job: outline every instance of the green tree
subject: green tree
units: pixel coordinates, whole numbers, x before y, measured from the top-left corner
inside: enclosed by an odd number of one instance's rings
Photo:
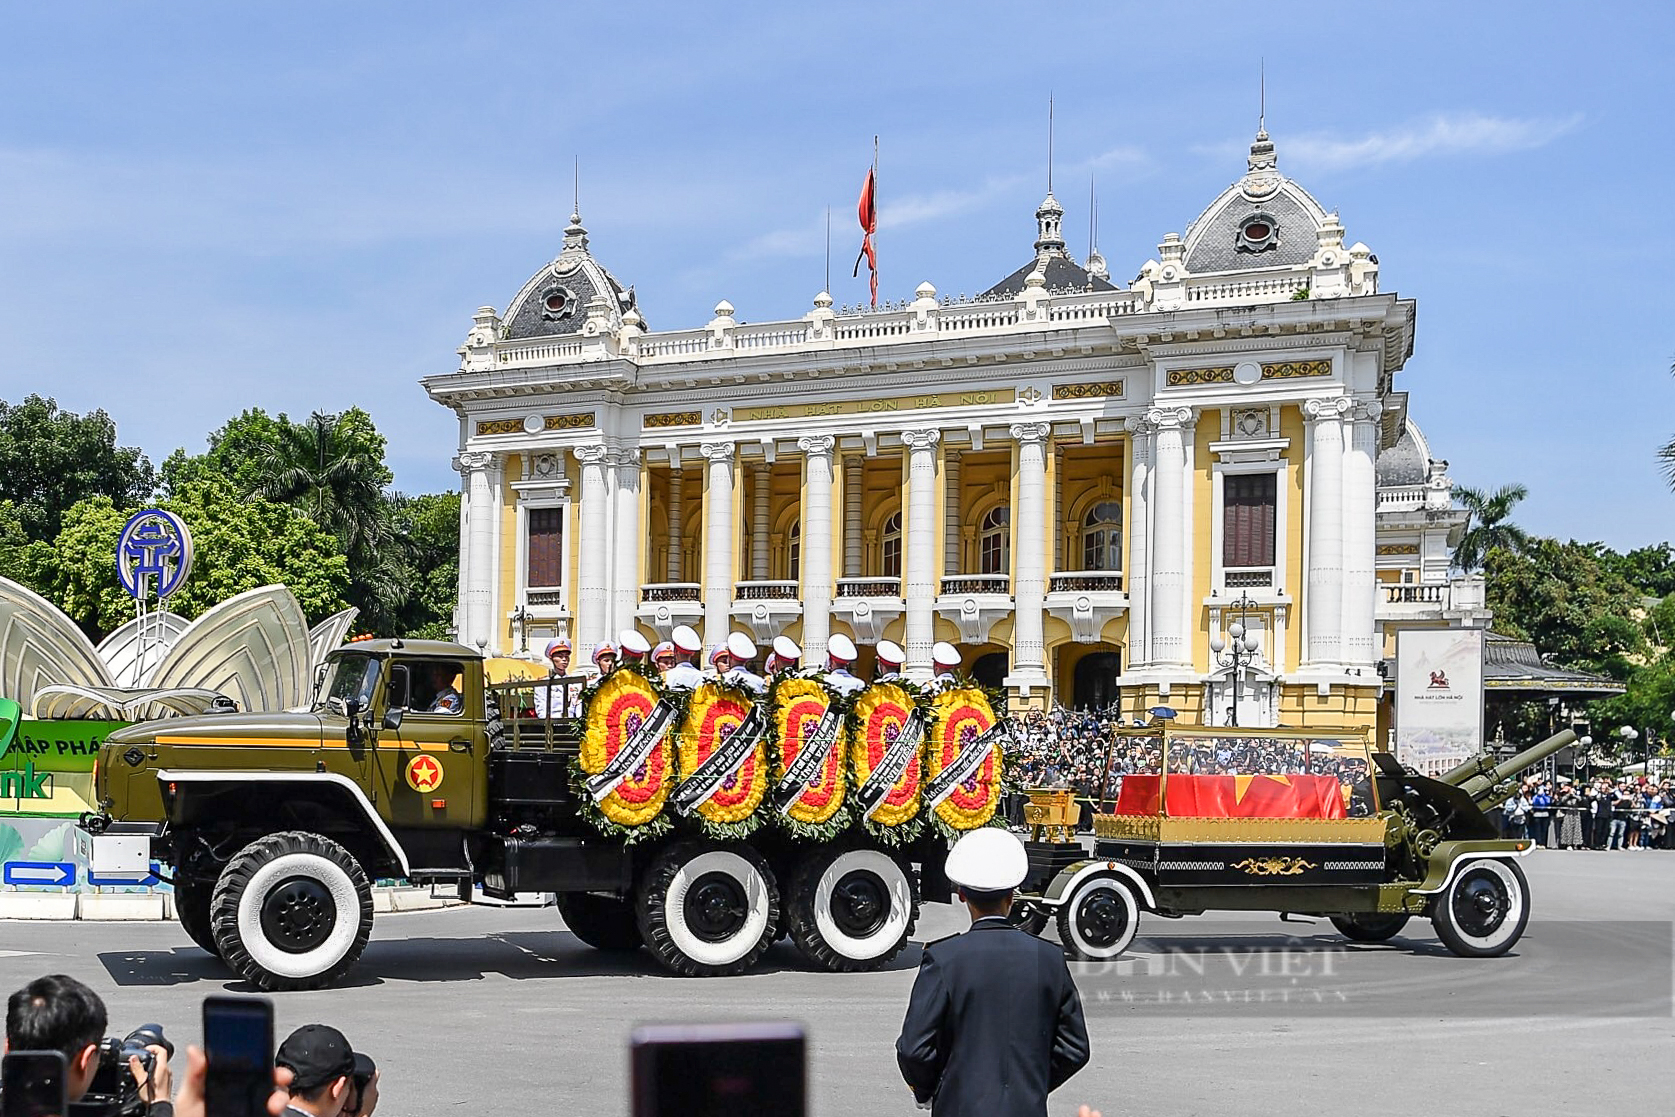
[[[192,481],[160,506],[179,514],[193,532],[196,561],[190,578],[168,602],[169,609],[190,618],[234,595],[269,584],[283,583],[296,595],[311,623],[343,607],[350,580],[347,561],[334,537],[293,508],[260,499],[243,498],[224,478]],[[135,508],[119,508],[103,495],[77,503],[65,517],[65,526],[52,545],[55,561],[43,591],[96,641],[132,616],[134,604],[117,583],[112,556],[122,527]]]
[[[1675,489],[1675,438],[1672,438],[1657,451],[1662,470],[1668,483]],[[1672,363],[1670,371],[1675,375],[1675,363]]]
[[[1618,573],[1647,596],[1661,598],[1675,594],[1675,550],[1667,542],[1641,547],[1622,554],[1607,550],[1602,557]]]
[[[81,415],[59,409],[54,399],[33,394],[15,406],[0,399],[0,500],[11,500],[25,535],[32,541],[49,541],[56,536],[70,507],[84,498],[101,495],[124,507],[148,498],[156,483],[152,464],[138,448],[117,446],[115,422],[101,409]]]
[[[1498,546],[1488,552],[1485,571],[1488,606],[1493,610],[1495,630],[1531,640],[1540,651],[1561,665],[1600,672],[1617,679],[1628,679],[1646,648],[1642,627],[1642,595],[1602,558],[1605,549],[1601,545],[1536,538],[1517,551]]]
[[[394,512],[402,538],[408,542],[406,557],[410,593],[398,628],[392,629],[420,638],[444,638],[452,622],[458,591],[461,495],[456,491],[412,497],[398,496],[393,499]]]
[[[254,491],[270,501],[293,504],[321,526],[337,536],[351,557],[381,542],[381,510],[383,491],[394,479],[384,462],[385,442],[367,413],[356,407],[339,414],[313,413],[305,424],[281,421],[275,442],[262,447],[258,461],[262,473]]]
[[[184,450],[177,450],[165,461],[159,471],[160,489],[167,494],[194,480],[212,476],[227,479],[240,494],[251,495],[260,493],[266,480],[265,465],[279,447],[286,429],[294,426],[285,414],[270,417],[262,408],[251,408],[228,420],[208,436],[206,451],[200,455],[190,455]]]
[[[1462,486],[1456,487],[1453,494],[1469,515],[1466,527],[1455,549],[1453,561],[1455,566],[1466,573],[1480,570],[1490,552],[1498,548],[1517,553],[1530,543],[1527,534],[1510,520],[1511,510],[1529,494],[1527,488],[1520,484],[1501,486],[1490,495],[1479,489]]]

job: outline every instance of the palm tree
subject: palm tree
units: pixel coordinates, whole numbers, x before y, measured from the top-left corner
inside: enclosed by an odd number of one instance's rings
[[[1455,547],[1453,564],[1465,573],[1479,570],[1490,551],[1501,548],[1514,552],[1520,552],[1529,545],[1529,535],[1509,519],[1513,507],[1528,495],[1528,489],[1520,484],[1504,485],[1488,495],[1479,489],[1461,486],[1454,489],[1454,495],[1468,513],[1466,527]]]
[[[322,528],[338,536],[346,553],[353,557],[375,547],[381,536],[382,488],[391,478],[382,460],[381,445],[374,446],[358,431],[350,416],[314,412],[306,424],[286,422],[277,430],[275,442],[264,448],[259,495],[269,500],[294,505]]]
[[[1675,488],[1675,438],[1672,438],[1658,450],[1658,455],[1665,478],[1672,488]],[[1675,363],[1671,364],[1671,373],[1675,376]]]

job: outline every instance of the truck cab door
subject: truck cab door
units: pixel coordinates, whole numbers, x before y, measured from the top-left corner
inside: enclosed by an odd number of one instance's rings
[[[382,812],[393,827],[404,829],[463,829],[483,826],[486,813],[486,737],[479,671],[472,670],[474,664],[457,660],[399,657],[392,660],[386,678],[383,701],[373,727],[377,742],[370,753]]]

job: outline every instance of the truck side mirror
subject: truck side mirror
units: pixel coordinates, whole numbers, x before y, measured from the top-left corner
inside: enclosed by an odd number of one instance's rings
[[[384,730],[391,731],[398,730],[404,717],[405,709],[398,706],[386,709],[381,723]]]

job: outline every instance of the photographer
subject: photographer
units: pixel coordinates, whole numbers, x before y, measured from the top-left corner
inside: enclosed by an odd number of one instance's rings
[[[297,1029],[280,1046],[275,1059],[276,1065],[291,1072],[290,1097],[286,1110],[287,1117],[372,1117],[378,1098],[378,1073],[370,1057],[352,1050],[341,1032],[327,1025],[312,1024]]]
[[[40,977],[8,998],[6,1022],[6,1050],[58,1051],[64,1055],[66,1067],[66,1099],[73,1105],[84,1100],[99,1073],[104,1052],[108,1013],[101,999],[88,986],[64,974]],[[151,1057],[149,1071],[136,1053],[127,1060],[127,1070],[132,1076],[140,1109],[160,1117],[172,1117],[172,1104],[167,1100],[173,1083],[167,1060],[172,1052],[163,1045],[149,1044],[143,1048]]]

